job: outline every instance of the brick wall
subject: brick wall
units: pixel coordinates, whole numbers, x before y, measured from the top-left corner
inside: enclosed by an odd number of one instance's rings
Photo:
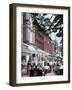
[[[37,47],[43,50],[44,50],[44,37],[42,33],[36,30],[35,33],[35,43]]]
[[[35,44],[37,47],[38,48],[52,54],[54,51],[54,49],[53,44],[51,39],[49,39],[49,37],[43,33],[44,32],[38,31],[36,29],[35,34]]]

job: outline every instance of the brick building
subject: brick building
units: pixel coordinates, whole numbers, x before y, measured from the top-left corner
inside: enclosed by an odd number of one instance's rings
[[[54,45],[52,39],[47,35],[43,32],[42,31],[38,31],[39,28],[36,27],[35,32],[35,45],[42,50],[43,50],[51,54],[54,52],[55,52]],[[34,27],[35,27],[35,26],[34,25]]]
[[[37,49],[38,48],[48,53],[53,54],[51,53],[55,52],[54,45],[52,39],[47,35],[43,32],[39,30],[40,28],[33,24],[33,19],[31,14],[27,13],[22,13],[22,21],[23,19],[22,24],[22,42],[27,43],[25,44],[31,45],[35,48]]]

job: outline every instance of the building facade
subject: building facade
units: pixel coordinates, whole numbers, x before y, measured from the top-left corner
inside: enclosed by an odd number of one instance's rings
[[[31,14],[27,13],[22,13],[22,20],[23,18],[22,23],[22,42],[33,46],[33,47],[38,48],[42,50],[51,54],[54,52],[55,52],[54,46],[51,38],[47,35],[41,31],[39,31],[39,27],[38,27],[34,25],[33,24],[33,19]]]

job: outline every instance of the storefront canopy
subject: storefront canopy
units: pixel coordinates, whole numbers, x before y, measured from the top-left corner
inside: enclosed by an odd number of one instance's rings
[[[27,45],[29,44],[22,43],[21,48],[22,53],[23,52],[30,53],[36,53],[36,51],[35,47],[31,46],[33,45]]]

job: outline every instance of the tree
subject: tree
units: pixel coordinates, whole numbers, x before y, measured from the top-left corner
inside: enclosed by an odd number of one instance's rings
[[[34,23],[33,21],[34,25],[37,25],[40,29],[41,30],[47,34],[49,35],[50,34],[53,32],[56,33],[56,36],[61,38],[61,43],[60,41],[61,45],[61,49],[63,52],[63,15],[61,14],[50,14],[36,13],[32,13],[33,19],[34,17]]]

